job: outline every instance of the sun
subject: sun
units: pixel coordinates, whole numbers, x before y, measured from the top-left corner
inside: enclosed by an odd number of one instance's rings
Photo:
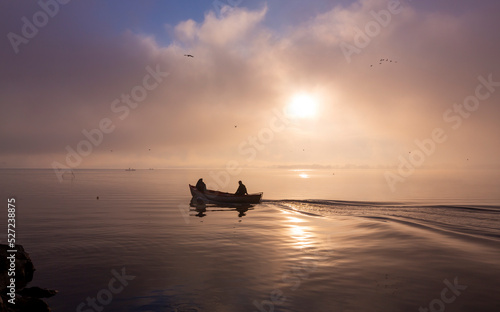
[[[298,94],[293,96],[287,108],[287,112],[290,118],[312,118],[316,116],[317,110],[317,103],[314,97],[310,95],[306,94]]]

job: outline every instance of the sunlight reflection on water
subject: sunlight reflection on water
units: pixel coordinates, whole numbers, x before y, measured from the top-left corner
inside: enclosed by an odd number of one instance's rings
[[[304,178],[309,178],[309,175],[305,173],[301,173],[300,172],[299,177]]]
[[[301,219],[295,217],[287,216],[286,221],[288,221],[286,224],[289,230],[289,236],[294,239],[293,247],[301,249],[307,248],[313,246],[315,242],[311,233],[311,229],[307,226],[303,224],[305,221]]]

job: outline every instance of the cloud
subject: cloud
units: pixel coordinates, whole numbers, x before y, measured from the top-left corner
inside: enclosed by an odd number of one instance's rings
[[[238,44],[248,39],[247,36],[252,35],[251,31],[255,29],[262,21],[266,14],[268,8],[264,7],[259,11],[248,11],[240,9],[233,9],[235,12],[225,14],[225,18],[217,18],[215,12],[210,11],[205,15],[205,19],[201,25],[197,25],[194,21],[190,20],[181,23],[175,27],[176,38],[182,42],[191,43],[196,39],[202,44],[209,46],[221,46],[227,49],[233,44]]]
[[[400,154],[414,147],[414,139],[427,137],[435,127],[443,127],[451,138],[428,163],[439,163],[451,158],[459,162],[459,154],[469,150],[485,164],[498,164],[497,158],[482,150],[487,148],[499,151],[499,142],[490,134],[499,132],[497,94],[485,101],[458,130],[451,130],[450,125],[443,121],[443,113],[475,91],[478,76],[492,74],[500,80],[497,62],[499,35],[490,29],[497,22],[490,5],[466,13],[424,10],[405,4],[401,13],[391,16],[391,22],[347,63],[341,48],[342,43],[354,44],[357,31],[375,19],[373,14],[387,9],[388,1],[358,1],[349,6],[338,6],[279,32],[265,25],[270,12],[266,6],[256,10],[236,8],[221,18],[209,11],[202,22],[188,20],[175,24],[171,44],[163,46],[151,35],[124,31],[117,35],[103,21],[93,22],[92,5],[79,4],[62,11],[16,56],[5,39],[1,44],[0,57],[5,60],[0,71],[1,87],[0,159],[10,166],[48,167],[54,161],[64,162],[68,145],[74,148],[83,139],[82,130],[96,128],[102,118],[110,118],[117,127],[82,163],[81,167],[115,167],[144,166],[149,167],[222,165],[231,158],[247,164],[238,146],[267,127],[275,109],[282,109],[296,91],[318,94],[321,114],[317,120],[296,122],[292,128],[276,134],[251,164],[295,163],[393,165]],[[148,67],[159,67],[170,75],[122,121],[110,104],[142,83]],[[3,33],[20,28],[20,19],[10,17]],[[26,15],[26,6],[16,6],[11,16]],[[395,61],[379,63],[381,58]]]

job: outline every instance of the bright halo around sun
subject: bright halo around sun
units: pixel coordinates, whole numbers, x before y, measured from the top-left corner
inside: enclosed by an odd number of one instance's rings
[[[290,118],[312,118],[316,116],[317,110],[317,104],[316,100],[313,96],[306,94],[298,94],[293,96],[287,108],[287,112]]]

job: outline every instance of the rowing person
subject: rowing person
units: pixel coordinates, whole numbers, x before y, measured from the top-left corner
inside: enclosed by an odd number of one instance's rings
[[[248,195],[248,193],[246,187],[242,182],[241,180],[237,183],[239,183],[239,186],[235,194],[236,195]]]

